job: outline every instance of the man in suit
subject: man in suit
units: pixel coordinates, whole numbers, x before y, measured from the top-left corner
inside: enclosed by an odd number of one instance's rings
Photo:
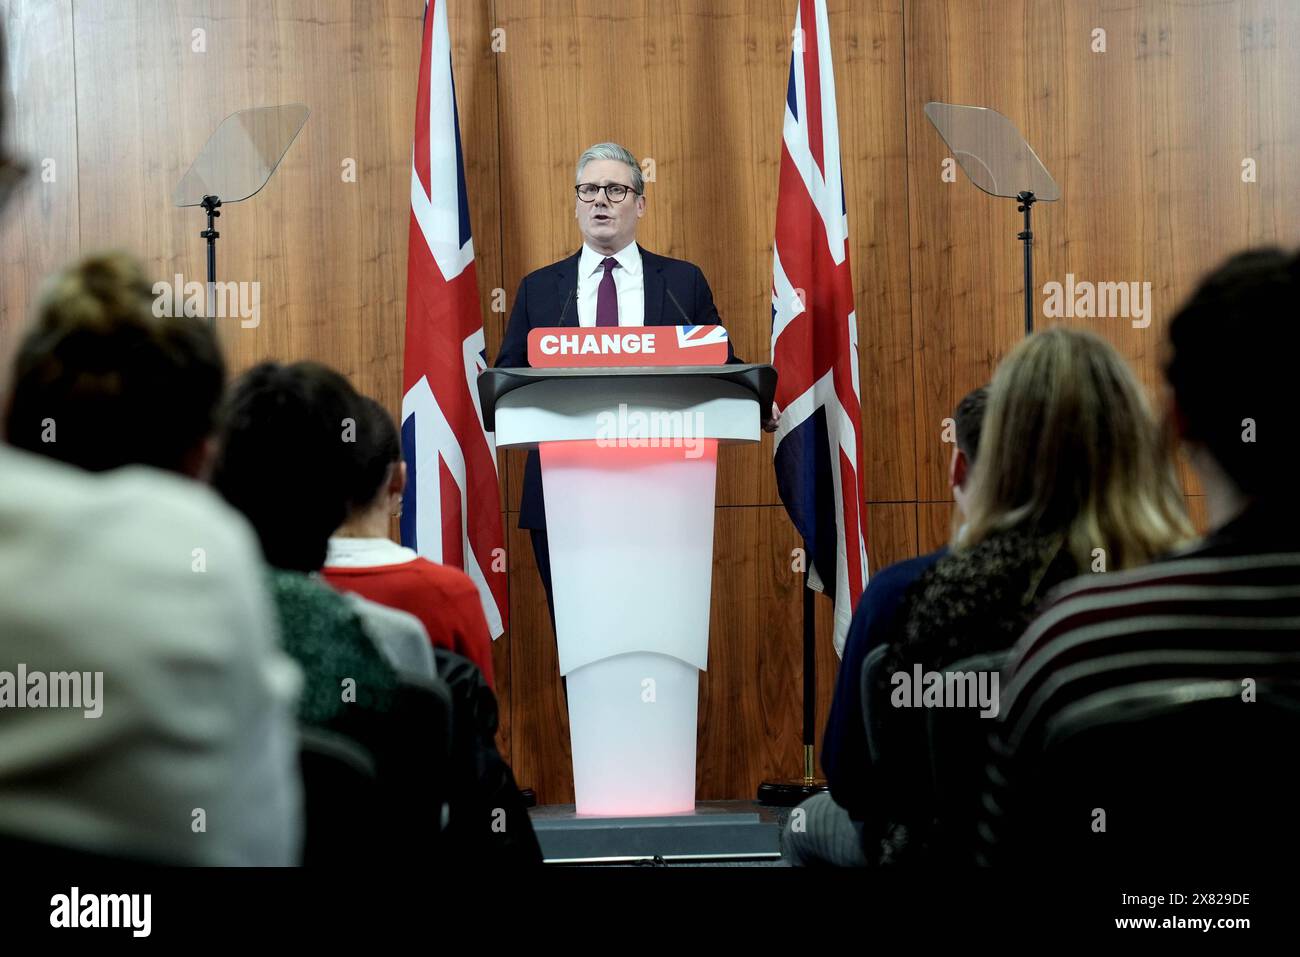
[[[584,151],[578,160],[575,181],[575,218],[584,241],[581,249],[569,257],[528,274],[521,282],[495,365],[499,367],[527,367],[527,337],[532,328],[570,325],[586,327],[702,325],[721,324],[708,282],[699,267],[691,263],[654,254],[635,242],[636,229],[647,208],[642,171],[632,153],[616,143],[599,143]],[[529,529],[553,622],[554,612],[540,464],[537,451],[528,452],[518,527]],[[779,413],[774,405],[765,429],[774,432]],[[728,343],[728,363],[741,363]]]

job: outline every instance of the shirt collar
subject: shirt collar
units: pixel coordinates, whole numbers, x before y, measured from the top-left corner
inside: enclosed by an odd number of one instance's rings
[[[634,240],[613,255],[619,264],[619,268],[629,274],[640,274],[642,269],[642,259],[638,245]],[[580,256],[579,269],[580,276],[587,277],[600,270],[605,255],[594,250],[584,242]]]
[[[328,542],[325,566],[341,568],[381,566],[403,564],[414,560],[418,556],[413,550],[399,545],[386,538],[355,538],[332,536]]]

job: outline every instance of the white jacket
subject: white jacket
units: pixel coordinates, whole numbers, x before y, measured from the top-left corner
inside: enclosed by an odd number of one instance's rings
[[[137,466],[97,476],[0,445],[0,672],[8,673],[11,693],[21,664],[31,685],[54,672],[102,673],[102,714],[88,718],[85,708],[16,707],[16,699],[0,697],[0,835],[185,865],[287,865],[299,860],[302,820],[295,714],[302,673],[280,649],[258,544],[247,522],[202,484]]]

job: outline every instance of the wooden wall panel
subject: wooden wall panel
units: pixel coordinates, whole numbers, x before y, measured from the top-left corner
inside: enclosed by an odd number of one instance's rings
[[[26,164],[28,173],[0,214],[0,368],[0,391],[9,377],[11,352],[33,308],[41,278],[76,256],[79,246],[77,135],[71,0],[6,0],[0,7],[0,19],[6,43],[5,152]]]
[[[1022,93],[997,90],[996,74],[1014,72],[1023,58],[1023,33],[1006,28],[1024,15],[1023,5],[1007,2],[994,12],[988,3],[953,4],[916,2],[905,4],[907,87],[904,108],[908,121],[908,187],[911,254],[910,269],[914,352],[918,498],[926,502],[946,499],[942,471],[946,461],[933,441],[960,395],[987,381],[998,358],[1018,337],[1021,326],[1017,280],[1020,269],[1013,240],[1017,224],[1013,209],[986,198],[967,182],[945,183],[940,176],[947,149],[923,115],[923,104],[931,100],[973,104],[996,103],[1015,120]],[[996,50],[997,57],[975,53]],[[1007,261],[997,254],[1006,248]]]
[[[1109,340],[1130,360],[1149,387],[1157,387],[1163,326],[1200,274],[1228,253],[1252,243],[1297,243],[1295,167],[1276,158],[1300,139],[1300,118],[1280,102],[1300,79],[1296,44],[1300,8],[1286,3],[1151,2],[1123,5],[1097,0],[973,0],[969,3],[917,0],[906,6],[913,310],[916,351],[919,498],[943,499],[942,463],[924,439],[966,390],[986,379],[1000,356],[1021,337],[1023,281],[1015,202],[987,197],[960,175],[955,184],[940,181],[940,163],[949,153],[922,113],[924,102],[935,100],[996,107],[1013,120],[1061,185],[1062,201],[1034,207],[1036,324],[1044,327],[1042,285],[1072,273],[1077,280],[1151,282],[1152,322],[1138,329],[1130,318],[1075,319]],[[1242,160],[1259,159],[1259,182],[1242,183]],[[1106,30],[1106,53],[1091,51],[1093,29]]]
[[[928,502],[918,503],[918,553],[923,554],[933,551],[948,544],[951,539],[953,530],[952,524],[956,505],[950,500],[946,502]]]
[[[250,329],[231,319],[218,322],[232,365],[237,370],[264,359],[316,359],[337,367],[395,412],[399,411],[412,134],[423,2],[411,0],[358,4],[335,0],[310,5],[231,3],[217,17],[209,3],[139,0],[117,4],[77,3],[77,25],[83,247],[121,246],[140,254],[160,277],[204,278],[201,210],[173,208],[171,190],[221,119],[242,107],[304,102],[312,114],[266,188],[249,200],[222,208],[217,260],[218,279],[260,283],[260,324]],[[500,320],[488,310],[490,291],[499,284],[494,60],[488,46],[488,12],[479,4],[456,4],[451,22],[478,273],[489,328]],[[204,31],[205,53],[193,50],[195,29]],[[355,164],[355,181],[344,175]]]
[[[747,797],[766,779],[792,777],[802,774],[802,574],[793,568],[794,549],[800,544],[781,506],[719,508],[715,531],[714,594],[711,622],[709,668],[701,677],[697,785],[701,799]],[[916,553],[916,510],[912,504],[869,505],[872,536],[869,561],[887,564]],[[820,756],[821,736],[839,665],[830,641],[832,620],[830,602],[817,598],[817,749]]]
[[[503,255],[508,301],[525,273],[569,254],[582,242],[573,220],[572,165],[584,147],[605,138],[621,142],[654,165],[648,208],[637,238],[650,249],[700,263],[741,356],[762,359],[768,354],[770,270],[781,140],[781,110],[788,71],[793,9],[783,0],[749,3],[572,2],[561,6],[516,0],[496,0],[496,22],[505,32],[506,50],[500,57]],[[863,376],[866,492],[869,500],[912,500],[915,496],[907,279],[904,117],[889,105],[902,97],[902,4],[883,1],[869,5],[831,4],[846,186],[853,210],[850,218]],[[757,447],[729,449],[720,469],[719,506],[776,504],[769,436]],[[701,777],[717,795],[742,780],[750,790],[755,772],[710,764],[714,738],[704,735],[700,748]],[[714,648],[730,649],[747,640],[742,619],[714,616]],[[769,598],[745,590],[739,594],[757,621],[783,620]],[[771,526],[745,526],[738,546],[764,554],[775,531]],[[516,507],[523,455],[508,455],[509,506]],[[534,603],[540,590],[530,575],[511,580]],[[794,532],[780,509],[765,513],[791,539]],[[798,705],[782,720],[793,720],[796,733],[782,747],[798,749]],[[872,529],[873,561],[878,538],[889,553],[890,532]],[[720,553],[717,589],[730,600],[723,578]],[[719,527],[740,519],[719,509]],[[720,728],[742,719],[726,711]],[[766,767],[762,752],[743,759]],[[626,109],[628,102],[653,104],[653,108]],[[701,708],[715,708],[706,689]],[[832,675],[833,654],[822,670]]]
[[[498,689],[498,698],[510,711],[508,757],[520,786],[534,788],[540,803],[573,803],[572,771],[566,701],[559,672],[558,655],[544,592],[540,584],[528,532],[515,528],[518,514],[510,512],[508,540],[510,559],[510,630],[497,642],[509,655],[509,692]]]
[[[696,784],[702,799],[740,797],[753,792],[766,774],[785,777],[803,773],[800,747],[802,667],[802,575],[792,569],[792,551],[801,543],[780,506],[718,508],[714,547],[714,597],[711,617],[709,667],[701,676]]]
[[[1203,535],[1207,532],[1209,527],[1208,514],[1208,509],[1204,495],[1187,495],[1186,502],[1189,516],[1197,533]]]
[[[908,198],[909,193],[906,134],[910,118],[893,106],[904,98],[903,0],[828,3],[834,46],[842,157],[852,254],[858,336],[862,416],[864,493],[868,502],[911,501],[917,499],[915,386],[913,364],[914,332],[911,323]]]

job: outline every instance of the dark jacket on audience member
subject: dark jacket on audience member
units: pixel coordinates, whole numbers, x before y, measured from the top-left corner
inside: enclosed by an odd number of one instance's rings
[[[978,802],[980,858],[984,864],[1034,867],[1050,855],[1073,862],[1078,848],[1045,848],[1031,825],[1036,809],[1025,804],[1021,790],[1043,752],[1047,727],[1066,710],[1083,699],[1160,681],[1257,683],[1259,688],[1295,686],[1300,632],[1291,624],[1300,618],[1300,516],[1290,502],[1276,506],[1255,505],[1196,545],[1141,568],[1099,577],[1085,575],[1059,589],[1018,643],[1003,673],[1002,709],[994,725],[983,801]],[[1250,794],[1253,775],[1238,779],[1212,764],[1205,769],[1205,789],[1170,803],[1160,823],[1170,829],[1162,834],[1144,833],[1142,847],[1151,848],[1172,837],[1176,855],[1189,849],[1193,867],[1226,853],[1233,867],[1285,862],[1295,841],[1294,808],[1277,808],[1289,798],[1283,793]],[[1116,767],[1139,756],[1117,753]],[[1231,817],[1248,803],[1254,814]],[[1253,768],[1250,758],[1231,766]],[[1280,755],[1294,742],[1278,742]],[[1229,815],[1225,825],[1215,815]]]
[[[1012,648],[1050,590],[1081,571],[1058,535],[1039,536],[1021,529],[997,532],[972,547],[943,557],[910,590],[905,614],[898,615],[879,683],[871,692],[882,716],[879,766],[872,769],[874,826],[869,823],[863,834],[868,860],[889,863],[919,861],[934,850],[929,846],[934,827],[934,801],[925,709],[891,707],[891,675],[898,671],[911,672],[915,663],[925,671],[939,671],[973,655]]]
[[[917,579],[948,553],[946,547],[937,551],[895,563],[872,575],[855,609],[846,639],[831,707],[823,738],[821,761],[833,799],[856,820],[866,819],[870,805],[867,761],[868,748],[863,717],[861,689],[861,675],[868,652],[887,640],[908,590]]]
[[[498,705],[494,694],[481,670],[469,659],[440,647],[433,649],[439,677],[450,687],[452,702],[452,766],[461,770],[450,783],[447,827],[443,836],[445,851],[455,859],[483,865],[542,863],[541,851],[524,802],[510,768],[497,750],[495,738],[498,727]]]
[[[424,723],[435,717],[419,688],[408,689],[365,632],[360,619],[344,597],[323,582],[301,573],[271,568],[269,577],[285,650],[300,663],[305,675],[299,719],[358,741],[376,758],[382,793],[382,819],[358,822],[358,833],[385,845],[376,852],[463,863],[539,863],[542,855],[512,773],[496,749],[497,699],[478,667],[468,659],[441,648],[432,649],[439,678],[450,700],[450,748],[441,743],[441,725]],[[344,698],[344,682],[355,681],[355,694]],[[445,828],[440,820],[443,801],[447,809]]]

